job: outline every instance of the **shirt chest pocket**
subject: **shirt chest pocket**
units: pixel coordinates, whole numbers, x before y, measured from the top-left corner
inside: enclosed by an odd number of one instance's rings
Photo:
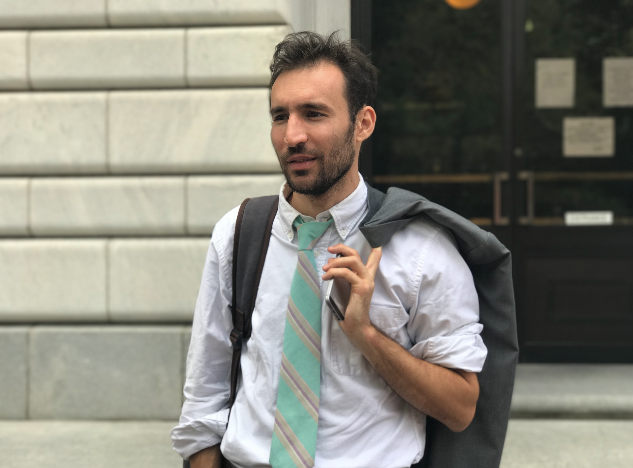
[[[332,368],[338,375],[359,376],[376,374],[376,372],[368,361],[363,355],[350,341],[341,329],[334,319],[331,328],[330,355]],[[402,332],[408,321],[409,316],[402,308],[376,305],[372,305],[370,309],[370,319],[373,325],[380,329],[387,335],[396,341],[402,344]]]

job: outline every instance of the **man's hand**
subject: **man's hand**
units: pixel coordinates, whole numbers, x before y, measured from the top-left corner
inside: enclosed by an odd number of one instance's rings
[[[381,248],[373,249],[365,266],[356,250],[342,244],[338,244],[329,248],[329,252],[336,254],[341,253],[343,257],[329,259],[324,268],[323,281],[338,277],[346,279],[351,285],[350,301],[345,312],[345,320],[337,322],[346,335],[385,380],[390,387],[412,406],[442,422],[453,431],[462,431],[469,425],[474,416],[476,404],[479,394],[479,387],[476,374],[459,370],[451,370],[426,362],[415,357],[372,325],[369,316],[369,311],[374,288],[374,280],[382,254]]]
[[[343,256],[329,259],[323,269],[326,273],[322,276],[323,280],[329,280],[335,277],[345,278],[351,285],[351,291],[349,303],[345,312],[345,320],[338,322],[344,332],[353,343],[362,338],[362,334],[370,332],[373,327],[369,317],[369,310],[374,289],[374,280],[382,254],[382,248],[373,248],[366,265],[362,261],[357,251],[341,243],[328,248],[329,252]]]
[[[191,468],[221,468],[221,460],[220,444],[214,446],[200,451],[190,457],[190,464]]]

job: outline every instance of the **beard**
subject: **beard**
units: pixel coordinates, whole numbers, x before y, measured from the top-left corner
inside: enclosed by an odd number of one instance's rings
[[[317,149],[306,149],[303,143],[296,146],[287,148],[278,158],[283,172],[289,186],[294,192],[311,197],[319,197],[325,194],[337,185],[340,180],[347,174],[353,165],[355,156],[355,150],[353,142],[354,126],[350,125],[349,129],[342,137],[337,139],[328,155]],[[316,172],[313,178],[304,181],[300,180],[310,174],[310,170],[292,170],[286,160],[297,153],[311,155],[316,158],[316,167],[312,170]]]

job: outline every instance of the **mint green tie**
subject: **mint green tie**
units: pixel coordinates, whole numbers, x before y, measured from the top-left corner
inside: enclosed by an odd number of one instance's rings
[[[290,297],[287,309],[277,404],[270,457],[270,464],[275,468],[310,468],[314,466],[314,460],[317,434],[320,388],[321,332],[321,293],[315,258],[312,250],[317,241],[332,222],[332,218],[325,222],[305,222],[298,216],[293,223],[297,230],[299,249],[297,266],[291,284]]]

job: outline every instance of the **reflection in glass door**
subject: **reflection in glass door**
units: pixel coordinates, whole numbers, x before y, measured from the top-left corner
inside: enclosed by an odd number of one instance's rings
[[[421,193],[431,200],[440,200],[443,204],[480,225],[501,224],[508,221],[501,215],[501,180],[508,177],[503,173],[502,154],[500,15],[500,2],[487,0],[468,10],[456,10],[442,0],[403,0],[396,2],[381,0],[372,3],[372,59],[380,70],[377,103],[378,122],[373,139],[373,183],[380,189],[397,186]]]
[[[371,5],[371,15],[358,15],[370,30],[372,59],[379,69],[378,120],[371,147],[372,171],[363,173],[380,189],[397,186],[414,191],[457,212],[496,234],[513,251],[522,361],[633,362],[633,4],[627,0],[484,0],[465,10],[453,9],[446,0],[352,1],[357,13],[361,4]]]
[[[517,14],[524,31],[516,31],[524,45],[517,60],[523,81],[520,156],[516,161],[517,193],[524,208],[518,215],[513,247],[519,258],[518,275],[524,357],[535,360],[630,361],[633,357],[633,5],[627,0],[592,1],[586,0],[526,0]]]

